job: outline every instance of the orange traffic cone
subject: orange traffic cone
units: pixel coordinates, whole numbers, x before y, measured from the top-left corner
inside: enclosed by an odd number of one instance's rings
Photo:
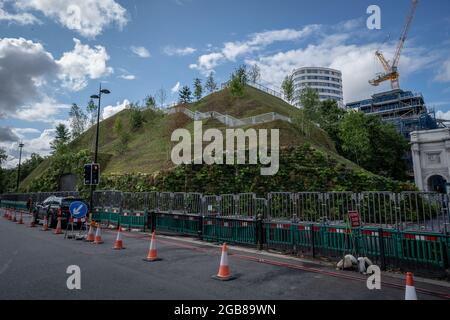
[[[20,224],[24,224],[23,219],[23,214],[21,211],[20,216],[20,217],[17,223]]]
[[[59,217],[57,219],[58,223],[57,221],[57,226],[54,232],[54,234],[58,235],[63,233],[62,230],[61,219],[63,218]]]
[[[94,242],[95,238],[93,224],[90,224],[90,226],[86,240],[88,242]]]
[[[117,250],[121,250],[126,248],[123,247],[123,243],[121,233],[122,231],[120,226],[119,226],[116,240],[114,245],[114,249]]]
[[[44,216],[43,229],[42,227],[41,231],[47,231],[49,230],[48,225],[48,221],[47,216]]]
[[[11,222],[13,218],[13,214],[11,210],[9,212],[8,218]]]
[[[416,292],[414,285],[413,273],[409,272],[407,274],[406,281],[405,300],[418,300]]]
[[[234,279],[236,278],[231,275],[228,260],[228,247],[226,243],[224,243],[222,249],[222,254],[220,264],[219,271],[217,275],[212,277],[214,279],[224,281],[229,281]]]
[[[101,228],[100,224],[97,226],[94,242],[92,243],[97,244],[102,244],[103,242],[101,236]]]
[[[144,261],[151,262],[159,261],[163,260],[157,257],[156,239],[156,235],[154,231],[152,234],[152,236],[150,246],[148,253],[147,258],[143,259]]]
[[[15,212],[14,211],[14,215],[12,221],[13,222],[17,222],[17,216],[16,218],[17,213]]]

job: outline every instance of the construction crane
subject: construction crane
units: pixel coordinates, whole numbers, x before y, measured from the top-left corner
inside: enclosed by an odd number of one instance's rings
[[[413,0],[411,10],[410,10],[407,22],[404,28],[391,66],[385,58],[381,51],[377,50],[375,54],[378,59],[381,63],[386,73],[379,74],[375,79],[369,81],[370,84],[374,86],[379,86],[383,82],[390,80],[392,89],[400,89],[398,66],[402,50],[406,41],[410,27],[412,23],[414,17],[418,2],[418,0]]]

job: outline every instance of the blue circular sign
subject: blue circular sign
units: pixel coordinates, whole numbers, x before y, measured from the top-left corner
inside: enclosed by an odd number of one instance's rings
[[[73,218],[82,219],[80,218],[85,218],[88,212],[88,208],[86,204],[82,202],[78,201],[74,201],[76,202],[72,202],[69,208],[70,213]]]

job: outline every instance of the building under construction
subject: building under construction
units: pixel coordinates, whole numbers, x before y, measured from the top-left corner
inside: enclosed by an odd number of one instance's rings
[[[422,93],[414,93],[410,91],[404,91],[400,89],[396,89],[391,91],[376,94],[370,99],[354,102],[347,104],[348,109],[358,110],[367,114],[378,115],[385,121],[394,124],[398,131],[409,140],[411,131],[430,130],[439,128],[436,120],[434,110],[429,110],[426,106]]]

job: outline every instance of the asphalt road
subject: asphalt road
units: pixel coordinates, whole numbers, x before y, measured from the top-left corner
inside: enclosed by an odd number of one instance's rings
[[[382,290],[368,291],[365,281],[348,279],[333,275],[336,271],[327,267],[266,256],[231,249],[229,259],[232,273],[238,277],[235,281],[221,282],[210,277],[218,272],[220,257],[220,248],[204,244],[187,242],[183,239],[158,237],[158,256],[164,259],[158,262],[148,263],[143,261],[147,254],[149,245],[149,236],[138,233],[126,233],[123,238],[126,250],[116,251],[112,249],[116,234],[112,231],[103,231],[104,244],[96,245],[81,241],[65,240],[63,236],[16,224],[0,217],[0,299],[115,299],[138,300],[144,299],[203,300],[207,299],[234,300],[248,299],[265,300],[338,299],[361,300],[384,299],[404,299],[404,289],[382,286]],[[69,265],[78,265],[81,270],[81,290],[69,290],[66,285],[67,277],[66,270]],[[338,273],[344,277],[351,275],[363,279],[355,272]],[[435,297],[419,293],[419,299],[437,299]],[[450,289],[439,287],[439,291],[450,294]],[[261,263],[260,258],[274,263]],[[435,290],[434,286],[428,286],[429,290]],[[287,262],[291,267],[282,265]],[[314,268],[313,273],[307,268]]]

